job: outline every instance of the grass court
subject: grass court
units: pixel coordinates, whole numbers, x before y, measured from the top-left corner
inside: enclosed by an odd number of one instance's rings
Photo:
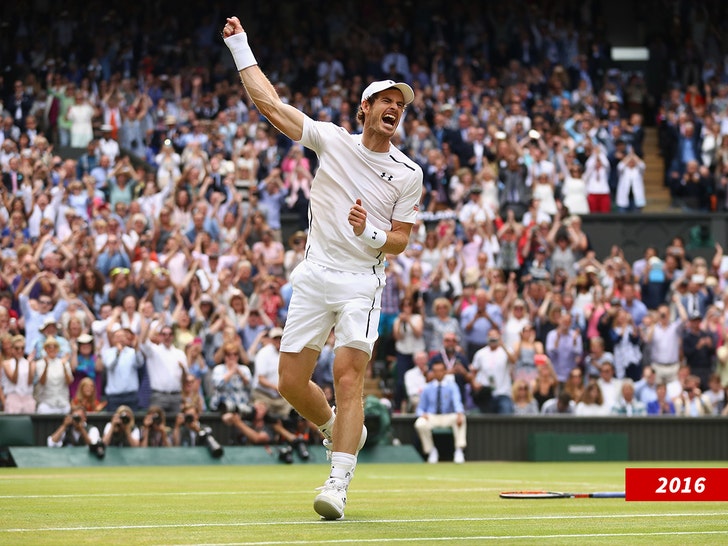
[[[470,462],[463,464],[360,464],[349,492],[345,521],[322,522],[311,508],[316,487],[324,483],[326,464],[254,466],[27,468],[0,468],[0,544],[49,545],[114,544],[177,545],[198,544],[255,545],[390,544],[403,545],[440,544],[467,545],[496,544],[728,544],[728,503],[704,502],[627,502],[623,499],[575,499],[507,500],[498,497],[500,491],[523,489],[542,489],[577,492],[624,491],[624,467],[726,467],[728,463],[538,463]]]

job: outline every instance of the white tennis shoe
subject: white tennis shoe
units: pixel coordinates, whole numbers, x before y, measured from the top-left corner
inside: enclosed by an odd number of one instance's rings
[[[346,499],[348,485],[345,480],[334,478],[328,478],[323,486],[317,489],[321,491],[314,499],[314,510],[323,518],[327,520],[335,520],[343,518],[347,497]]]

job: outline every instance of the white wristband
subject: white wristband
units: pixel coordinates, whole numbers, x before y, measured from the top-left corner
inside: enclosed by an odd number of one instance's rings
[[[378,229],[366,224],[363,232],[358,237],[364,241],[369,246],[375,249],[381,248],[387,242],[387,235],[385,230]]]
[[[229,36],[223,40],[231,52],[238,71],[240,71],[244,69],[257,64],[256,60],[248,43],[247,36],[248,35],[244,32]]]

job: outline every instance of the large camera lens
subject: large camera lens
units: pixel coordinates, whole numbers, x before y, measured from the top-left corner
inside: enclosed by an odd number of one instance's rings
[[[191,414],[185,414],[185,416],[184,420],[186,424],[190,424],[194,422],[194,416]]]
[[[79,424],[81,421],[81,416],[76,414],[77,415],[73,415],[72,418],[74,424]]]
[[[156,412],[153,416],[153,421],[152,421],[154,425],[160,425],[162,420],[161,419],[161,415],[157,413]]]
[[[126,412],[123,412],[120,414],[120,418],[123,424],[126,425],[130,423],[131,419],[130,415]]]

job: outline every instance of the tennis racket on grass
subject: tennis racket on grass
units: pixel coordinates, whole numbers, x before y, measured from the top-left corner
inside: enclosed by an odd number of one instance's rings
[[[539,490],[533,490],[531,491],[517,491],[501,492],[499,496],[505,499],[541,499],[574,498],[625,498],[625,492],[604,492],[576,493],[558,492]]]

